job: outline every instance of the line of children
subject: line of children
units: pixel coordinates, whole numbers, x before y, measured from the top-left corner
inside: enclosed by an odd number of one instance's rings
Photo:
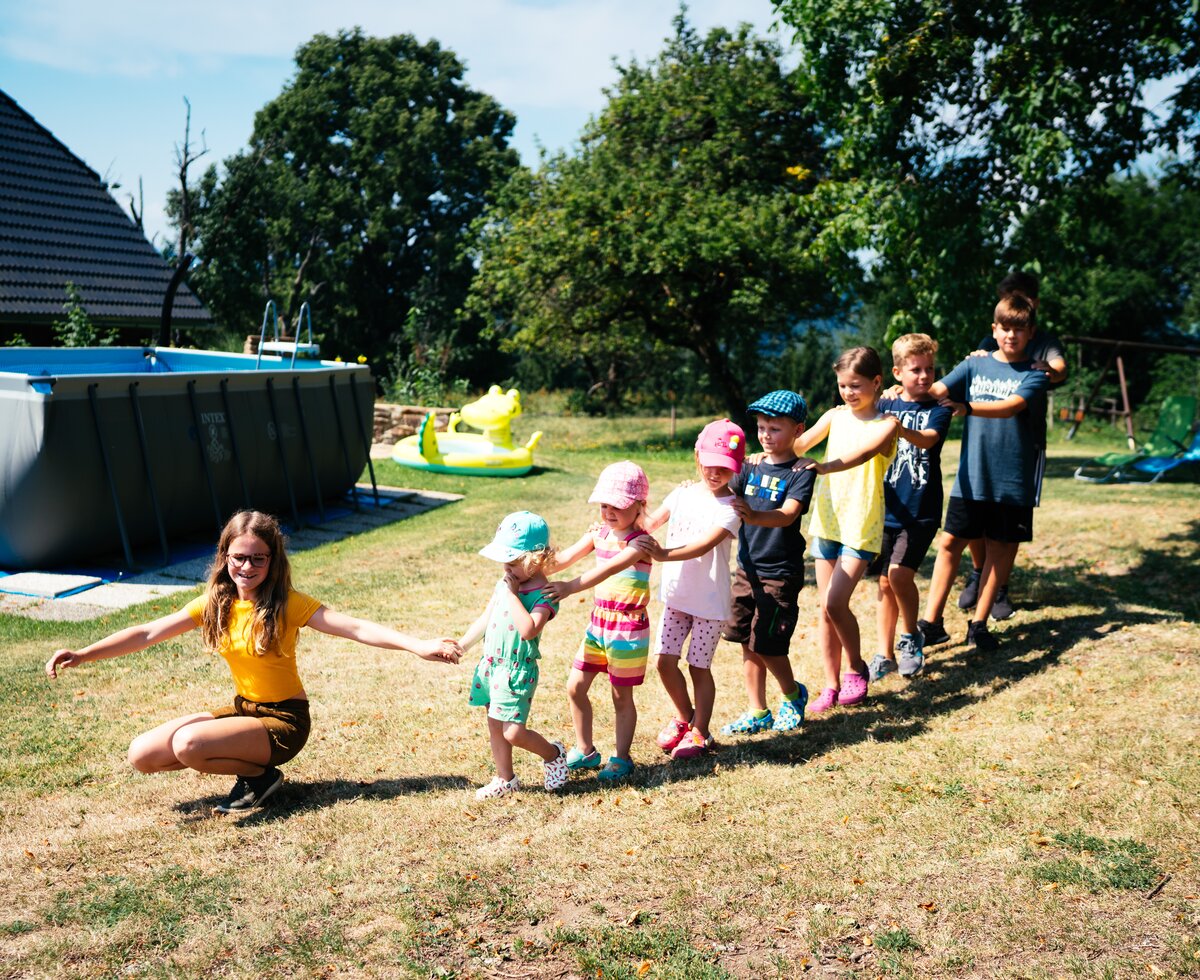
[[[980,651],[996,646],[987,628],[988,612],[1007,579],[1020,542],[1030,540],[1044,448],[1044,397],[1051,365],[1029,358],[1035,308],[1015,291],[999,300],[993,317],[994,353],[966,359],[933,383],[936,342],[922,333],[899,338],[891,349],[899,396],[880,399],[883,366],[872,348],[848,349],[833,365],[843,406],[829,410],[807,430],[807,403],[793,391],[773,391],[748,406],[765,454],[746,463],[745,433],[727,418],[706,425],[695,445],[696,482],[674,488],[658,509],[648,515],[649,484],[643,469],[627,459],[604,469],[590,498],[601,518],[575,544],[555,554],[545,520],[525,510],[506,516],[480,554],[504,566],[486,607],[459,640],[423,641],[335,613],[292,591],[279,528],[262,514],[241,515],[223,533],[208,593],[174,616],[109,637],[79,653],[60,651],[46,664],[48,674],[95,658],[119,656],[203,625],[207,645],[226,653],[230,631],[254,635],[255,654],[231,662],[240,692],[262,725],[217,732],[223,718],[248,714],[240,708],[182,718],[136,739],[129,758],[143,771],[190,767],[240,775],[224,811],[236,812],[260,804],[283,782],[276,766],[296,753],[306,737],[307,703],[294,670],[294,635],[303,624],[363,642],[454,662],[481,638],[484,650],[471,682],[469,704],[485,707],[495,776],[475,794],[481,800],[506,796],[519,788],[511,749],[521,747],[543,759],[546,790],[563,788],[571,771],[596,770],[600,781],[619,781],[634,772],[631,750],[637,719],[633,690],[644,682],[649,650],[649,584],[652,559],[662,563],[662,617],[654,639],[655,667],[676,712],[655,740],[675,760],[709,751],[715,688],[711,667],[720,637],[741,644],[748,709],[720,730],[726,735],[795,730],[811,714],[864,701],[870,684],[892,672],[915,677],[924,667],[924,647],[948,641],[941,614],[964,548],[978,538],[985,542],[978,597],[966,641]],[[593,611],[566,684],[576,739],[571,750],[527,727],[539,675],[539,637],[564,598],[593,589]],[[825,675],[823,692],[811,705],[788,660],[804,576],[804,540],[799,521],[816,497],[810,532],[820,607],[817,638]],[[943,517],[940,456],[952,413],[966,414],[960,461],[923,618],[919,619],[915,576]],[[869,668],[862,658],[860,629],[849,602],[868,569],[879,576],[878,651]],[[602,671],[609,677],[615,719],[614,751],[604,766],[594,740],[590,685]],[[291,743],[277,740],[275,714],[294,702],[305,709],[305,728]],[[255,687],[245,679],[267,670],[264,649],[290,662],[286,685]],[[550,582],[546,574],[567,569],[592,552],[597,565],[571,580]],[[210,728],[223,740],[220,760],[208,761],[199,737]],[[775,716],[766,705],[767,674],[780,686],[781,703]],[[233,617],[212,605],[219,587],[238,600]],[[801,460],[801,455],[827,438],[824,461]],[[733,536],[739,540],[733,585],[728,567]],[[669,521],[665,546],[651,533]],[[291,646],[276,654],[276,633]],[[686,659],[692,692],[679,664]]]

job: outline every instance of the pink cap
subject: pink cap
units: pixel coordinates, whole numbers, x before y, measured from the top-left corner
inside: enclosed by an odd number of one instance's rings
[[[699,435],[695,446],[700,466],[722,467],[736,472],[740,471],[745,458],[746,437],[744,431],[728,418],[708,423]]]
[[[636,501],[644,501],[648,499],[649,486],[648,479],[641,467],[628,459],[608,466],[601,473],[588,502],[606,504],[622,509],[629,507]]]

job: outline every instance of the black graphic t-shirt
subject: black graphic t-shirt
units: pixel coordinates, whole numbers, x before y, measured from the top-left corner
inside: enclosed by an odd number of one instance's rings
[[[880,400],[878,410],[894,416],[907,428],[918,431],[933,430],[939,434],[939,440],[930,449],[922,449],[900,437],[897,441],[897,452],[884,477],[885,526],[890,528],[939,527],[942,519],[943,492],[940,456],[952,415],[951,409],[940,407],[936,401],[913,402],[900,398]]]

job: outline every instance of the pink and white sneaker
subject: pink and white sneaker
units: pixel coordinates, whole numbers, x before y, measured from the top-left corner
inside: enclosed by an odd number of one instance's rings
[[[841,690],[838,697],[838,703],[843,706],[849,706],[861,703],[866,699],[868,691],[868,677],[853,670],[842,675],[841,680]]]
[[[819,714],[824,712],[836,706],[839,702],[839,691],[831,687],[826,687],[815,701],[809,703],[806,710],[808,715]]]
[[[656,739],[658,745],[665,753],[671,753],[687,734],[690,728],[688,724],[673,718],[659,733]]]

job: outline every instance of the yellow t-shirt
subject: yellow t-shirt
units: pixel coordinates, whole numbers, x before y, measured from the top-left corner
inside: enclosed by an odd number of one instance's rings
[[[258,702],[277,702],[305,696],[296,661],[296,648],[299,631],[322,605],[320,601],[294,590],[289,595],[281,630],[274,648],[259,655],[255,651],[251,636],[254,608],[253,601],[234,600],[230,612],[230,628],[223,637],[218,651],[228,664],[239,695],[248,700]],[[198,626],[202,625],[206,597],[202,595],[188,603],[185,610]]]
[[[815,493],[816,504],[808,535],[834,541],[858,550],[877,553],[881,550],[885,512],[883,486],[884,475],[897,450],[894,439],[889,449],[848,470],[823,475],[818,478]],[[825,460],[841,458],[856,451],[865,439],[865,428],[870,422],[859,421],[849,410],[835,412],[831,418]]]

